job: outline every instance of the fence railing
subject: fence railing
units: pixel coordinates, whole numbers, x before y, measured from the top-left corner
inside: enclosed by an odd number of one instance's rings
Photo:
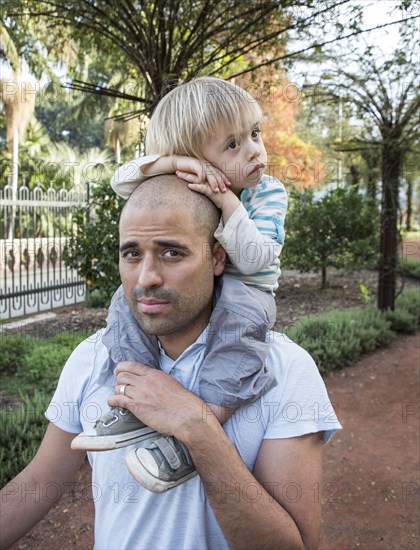
[[[38,186],[31,190],[24,186],[20,187],[14,197],[10,185],[0,189],[0,260],[1,276],[0,299],[0,315],[2,319],[9,319],[84,301],[86,286],[85,281],[78,276],[75,270],[67,268],[64,264],[63,257],[69,237],[75,229],[72,215],[74,208],[86,204],[87,192],[83,190],[55,190],[51,188],[46,191]]]

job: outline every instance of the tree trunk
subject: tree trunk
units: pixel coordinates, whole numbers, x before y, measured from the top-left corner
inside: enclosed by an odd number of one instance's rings
[[[377,170],[379,162],[378,158],[379,154],[377,147],[376,149],[369,148],[362,152],[362,156],[366,164],[367,172],[367,197],[370,205],[374,208],[376,208],[377,202],[376,194],[377,190],[377,181],[378,179]]]
[[[321,288],[326,288],[327,282],[327,270],[326,266],[323,265],[322,268],[322,283]]]
[[[407,183],[407,200],[406,221],[406,232],[411,231],[412,206],[413,188],[413,180],[411,175],[407,175],[406,179]]]
[[[376,197],[376,182],[374,174],[369,172],[367,182],[367,196],[369,203],[371,207],[375,208],[377,204]]]
[[[350,182],[353,187],[357,190],[359,190],[360,180],[360,173],[358,168],[355,164],[351,164],[350,167]]]
[[[394,139],[385,139],[382,149],[382,193],[381,226],[380,259],[378,289],[378,306],[380,310],[394,309],[396,284],[397,252],[397,232],[399,179],[402,160],[402,153],[397,141],[394,136]]]

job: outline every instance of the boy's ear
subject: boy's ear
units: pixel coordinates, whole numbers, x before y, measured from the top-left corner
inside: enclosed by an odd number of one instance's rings
[[[212,251],[213,265],[214,275],[217,276],[222,274],[224,270],[226,259],[226,253],[224,249],[218,241],[212,246]]]

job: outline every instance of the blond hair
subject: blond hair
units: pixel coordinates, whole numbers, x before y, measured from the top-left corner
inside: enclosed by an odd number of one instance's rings
[[[202,149],[207,140],[227,128],[236,137],[240,136],[244,128],[251,128],[255,125],[261,123],[264,119],[262,111],[256,100],[242,88],[229,82],[213,77],[200,77],[177,87],[167,94],[158,104],[149,122],[146,137],[146,154],[175,155],[182,155],[193,156],[202,160]]]

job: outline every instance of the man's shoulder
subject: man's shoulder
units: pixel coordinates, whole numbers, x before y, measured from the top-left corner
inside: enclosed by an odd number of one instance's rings
[[[95,366],[106,361],[108,357],[108,352],[102,341],[102,334],[104,329],[101,329],[83,340],[73,351],[67,361],[63,370],[64,371],[70,371],[75,369],[79,372],[84,371],[89,371],[93,370]]]
[[[319,371],[313,359],[309,353],[299,345],[292,341],[286,334],[272,331],[268,335],[270,346],[270,350],[267,359],[267,365],[271,370],[277,379],[285,380],[291,374],[296,377],[299,377],[306,373],[312,372],[315,376],[319,375]]]
[[[268,340],[271,344],[270,349],[272,354],[285,354],[291,359],[306,357],[304,358],[312,361],[311,357],[306,350],[292,340],[287,334],[275,331],[270,331],[268,334]]]

